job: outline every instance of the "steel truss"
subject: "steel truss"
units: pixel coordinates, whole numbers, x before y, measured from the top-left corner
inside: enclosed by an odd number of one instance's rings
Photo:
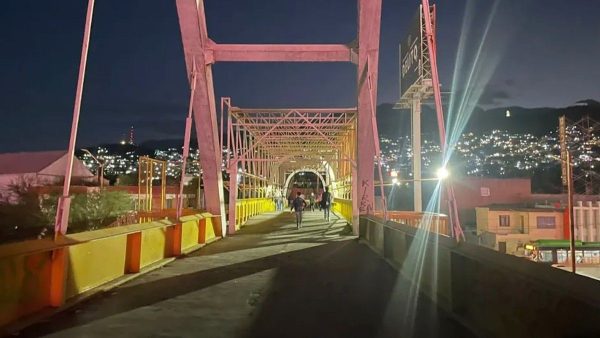
[[[227,117],[227,125],[221,136],[224,143],[225,163],[230,176],[229,185],[230,201],[229,216],[231,225],[235,215],[234,198],[263,197],[268,186],[282,188],[285,173],[298,168],[325,171],[325,164],[331,165],[334,169],[336,177],[351,177],[351,169],[339,162],[349,162],[354,164],[354,149],[347,146],[355,144],[356,118],[357,112],[356,108],[340,108],[308,109],[296,108],[274,109],[251,109],[232,106],[230,98],[221,98],[221,118]]]
[[[340,144],[340,137],[335,130],[314,128],[319,119],[334,123],[344,123],[344,118],[340,118],[333,112],[287,111],[286,124],[304,124],[305,131],[289,130],[285,132],[273,129],[272,134],[262,129],[260,123],[269,124],[269,112],[264,112],[265,116],[240,116],[239,124],[254,124],[244,132],[252,136],[236,140],[237,144],[229,144],[239,149],[247,149],[248,154],[240,154],[242,164],[253,163],[252,173],[256,174],[260,167],[265,174],[268,160],[261,166],[259,161],[249,160],[255,151],[263,152],[257,158],[272,160],[268,156],[275,157],[279,156],[283,162],[286,158],[297,157],[306,149],[308,153],[329,148],[334,149],[341,148],[343,153],[356,153],[356,161],[347,160],[339,163],[349,162],[351,167],[343,166],[344,170],[352,170],[353,225],[358,226],[358,216],[374,210],[374,181],[373,176],[375,160],[381,161],[375,118],[381,10],[381,0],[358,0],[358,36],[356,41],[346,44],[281,44],[219,44],[209,38],[206,23],[203,0],[176,0],[186,64],[191,85],[195,87],[192,102],[205,190],[207,211],[221,216],[221,224],[224,234],[226,229],[221,161],[221,148],[224,143],[224,135],[219,136],[212,75],[212,65],[216,62],[349,62],[357,64],[357,78],[356,141],[351,148]],[[298,149],[292,149],[291,143],[276,143],[286,138],[292,138],[298,143],[298,135],[303,135],[307,138],[300,142]],[[276,148],[285,148],[292,153],[277,152]],[[235,203],[235,194],[230,194],[229,204]],[[238,171],[233,169],[230,173],[230,183],[232,176],[236,176]],[[251,135],[263,135],[264,139],[255,138]],[[254,142],[264,148],[255,149]],[[322,157],[333,156],[324,151]],[[263,128],[273,128],[266,124]],[[250,142],[249,148],[243,147]],[[221,131],[224,126],[221,119]],[[231,185],[228,189],[237,188]],[[279,121],[283,121],[280,114]]]

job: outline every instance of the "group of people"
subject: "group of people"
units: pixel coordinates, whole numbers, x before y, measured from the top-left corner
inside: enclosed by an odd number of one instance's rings
[[[314,193],[309,196],[309,200],[308,204],[301,192],[297,192],[297,196],[292,200],[291,205],[291,210],[295,212],[296,218],[296,223],[297,229],[300,229],[302,222],[302,214],[305,209],[308,208],[312,211],[315,211],[316,199]],[[318,204],[319,208],[324,211],[324,219],[329,223],[330,217],[330,210],[332,202],[332,197],[328,187],[325,187],[325,191],[324,191]]]

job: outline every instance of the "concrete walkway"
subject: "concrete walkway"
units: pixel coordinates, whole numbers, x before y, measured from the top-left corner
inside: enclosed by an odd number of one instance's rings
[[[254,218],[236,235],[214,243],[193,254],[130,282],[106,294],[98,296],[44,322],[28,328],[18,336],[27,337],[286,337],[467,337],[472,335],[440,311],[425,298],[419,298],[416,310],[406,310],[410,284],[399,277],[396,271],[353,236],[349,236],[345,221],[332,214],[332,224],[325,223],[320,212],[305,212],[304,228],[296,231],[293,214],[287,212],[262,215]]]

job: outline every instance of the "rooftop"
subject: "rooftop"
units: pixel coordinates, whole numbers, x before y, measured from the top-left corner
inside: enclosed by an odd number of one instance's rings
[[[59,159],[66,154],[66,150],[59,150],[57,151],[27,152],[9,153],[0,154],[0,174],[13,174],[36,173],[42,170]]]

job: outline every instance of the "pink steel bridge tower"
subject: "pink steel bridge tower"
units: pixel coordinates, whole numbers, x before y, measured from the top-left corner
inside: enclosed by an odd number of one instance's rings
[[[216,215],[221,215],[221,227],[224,234],[227,230],[226,226],[222,171],[222,143],[219,139],[219,129],[213,84],[212,65],[217,62],[351,62],[357,65],[357,91],[355,160],[351,160],[352,170],[353,223],[358,224],[359,215],[374,211],[374,179],[375,161],[380,159],[378,148],[375,114],[377,91],[379,43],[381,12],[381,0],[358,0],[358,38],[349,44],[220,44],[210,39],[207,28],[203,0],[176,0],[186,64],[191,86],[195,89],[191,100],[200,151],[200,162],[203,172],[206,210]],[[244,161],[248,154],[245,153],[233,161]],[[315,129],[319,130],[323,125],[316,124]],[[230,204],[235,201],[230,199]]]

